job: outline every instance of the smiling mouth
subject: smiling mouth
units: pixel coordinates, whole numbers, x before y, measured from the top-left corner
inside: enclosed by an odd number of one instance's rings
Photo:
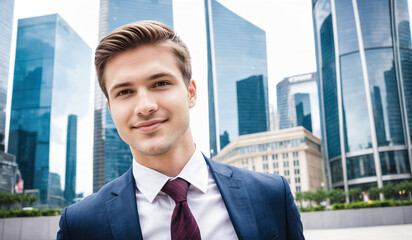
[[[168,120],[153,120],[155,121],[150,121],[141,123],[133,127],[133,129],[136,129],[142,132],[151,132],[156,130]]]

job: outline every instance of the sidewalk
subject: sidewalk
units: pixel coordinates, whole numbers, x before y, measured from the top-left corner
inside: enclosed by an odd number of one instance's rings
[[[317,230],[304,230],[305,240],[345,240],[349,239],[354,240],[363,240],[367,239],[380,240],[407,240],[412,239],[412,224],[405,224],[403,225],[396,225],[376,226],[372,227],[350,228],[333,229]]]

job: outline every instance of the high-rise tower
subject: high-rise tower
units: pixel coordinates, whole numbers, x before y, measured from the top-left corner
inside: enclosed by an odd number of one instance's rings
[[[412,102],[412,50],[409,17],[407,0],[377,0],[372,2],[365,0],[339,1],[333,0],[313,0],[313,13],[316,44],[322,127],[323,131],[322,136],[327,179],[330,187],[348,189],[354,187],[368,188],[374,186],[382,187],[384,183],[394,182],[411,178]]]
[[[76,114],[80,118],[85,116],[88,112],[88,107],[90,76],[91,50],[72,28],[57,14],[30,18],[20,19],[18,23],[17,43],[11,109],[10,130],[8,148],[9,152],[15,155],[26,189],[38,189],[40,193],[40,204],[47,207],[50,201],[51,194],[57,198],[61,197],[54,194],[61,192],[51,186],[51,180],[64,179],[55,175],[65,176],[64,168],[66,159],[66,141],[67,119],[70,114]]]
[[[207,42],[209,107],[209,124],[210,146],[210,156],[216,155],[218,151],[231,141],[240,135],[239,128],[239,114],[237,106],[238,101],[236,86],[236,82],[254,76],[261,76],[262,80],[262,85],[257,84],[252,87],[263,88],[262,117],[265,120],[262,122],[260,117],[250,121],[247,126],[258,125],[263,125],[262,128],[256,129],[252,132],[268,131],[270,127],[269,120],[268,88],[267,73],[266,40],[266,35],[264,31],[225,7],[214,0],[205,0]],[[246,105],[242,105],[242,109],[246,109]],[[251,89],[250,91],[255,92],[260,91]]]
[[[106,99],[99,86],[96,80],[95,89],[94,122],[94,133],[93,178],[93,191],[95,192],[101,188],[104,184],[116,178],[124,173],[130,167],[133,158],[129,147],[119,136],[116,128],[106,104]],[[121,0],[100,0],[100,12],[99,35],[100,39],[112,31],[121,26],[133,22],[143,20],[154,20],[162,22],[173,28],[173,12],[172,1],[168,0],[137,0],[133,1]]]
[[[77,116],[72,114],[68,116],[67,130],[66,153],[66,165],[64,197],[67,203],[70,204],[74,202],[73,200],[76,196],[76,176],[77,144]]]

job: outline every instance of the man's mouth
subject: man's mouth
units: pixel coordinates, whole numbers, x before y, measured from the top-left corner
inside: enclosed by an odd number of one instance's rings
[[[133,128],[143,132],[151,132],[157,130],[162,124],[168,120],[150,120],[152,121],[148,121],[140,123],[134,126]]]

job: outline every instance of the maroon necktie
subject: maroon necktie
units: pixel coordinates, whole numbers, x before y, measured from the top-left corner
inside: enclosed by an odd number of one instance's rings
[[[197,224],[188,206],[187,201],[187,194],[190,183],[180,178],[170,181],[168,181],[162,189],[163,192],[167,194],[175,201],[176,205],[173,212],[171,223],[171,240],[181,240],[185,239],[194,240],[201,239],[199,229]]]

